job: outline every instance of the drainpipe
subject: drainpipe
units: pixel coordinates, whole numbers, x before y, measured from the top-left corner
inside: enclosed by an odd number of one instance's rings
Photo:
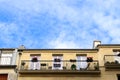
[[[18,59],[18,66],[16,71],[17,75],[17,80],[18,80],[20,67],[20,61],[21,63],[20,59],[21,61],[22,50],[20,51],[18,51],[19,58]]]

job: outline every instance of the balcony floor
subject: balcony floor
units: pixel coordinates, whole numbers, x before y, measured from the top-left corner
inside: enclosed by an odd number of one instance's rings
[[[120,72],[120,64],[105,64],[105,70],[108,71],[118,71],[119,70]]]
[[[20,76],[34,75],[35,76],[86,76],[88,75],[91,76],[89,75],[94,76],[100,76],[101,71],[99,70],[80,70],[82,71],[78,70],[20,70],[19,72]]]

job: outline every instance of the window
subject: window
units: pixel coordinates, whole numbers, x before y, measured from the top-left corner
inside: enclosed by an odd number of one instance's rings
[[[53,62],[52,69],[55,70],[62,70],[63,68],[63,64],[62,59],[63,61],[63,56],[59,55],[53,55]]]
[[[85,55],[77,55],[77,70],[84,69],[86,69],[88,64],[86,63],[88,62],[84,62],[87,60],[87,56]]]
[[[3,53],[5,54],[1,54],[0,63],[2,65],[10,65],[12,61],[12,54],[10,53]]]
[[[31,57],[30,68],[30,69],[35,70],[40,70],[40,60],[39,62],[40,58],[40,55],[36,54],[31,54],[30,57]]]

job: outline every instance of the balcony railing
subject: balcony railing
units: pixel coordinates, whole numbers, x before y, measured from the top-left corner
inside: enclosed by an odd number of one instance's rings
[[[105,54],[104,59],[105,70],[120,70],[120,56],[116,55],[106,55]]]
[[[15,68],[16,66],[17,65],[12,65],[12,57],[7,56],[9,57],[5,56],[7,57],[4,56],[2,57],[0,57],[0,68],[8,69],[9,68]]]
[[[48,60],[39,60],[35,62],[30,60],[23,60],[22,59],[20,68],[19,73],[23,74],[21,73],[25,74],[34,73],[39,73],[43,74],[44,72],[45,74],[48,73],[52,74],[51,73],[55,74],[55,73],[59,74],[63,73],[72,74],[76,73],[74,74],[100,74],[99,65],[99,64],[97,60],[95,60],[91,62],[86,62],[86,60],[63,60],[59,61],[58,59],[58,61]]]
[[[12,57],[0,57],[0,65],[11,65],[12,61]]]

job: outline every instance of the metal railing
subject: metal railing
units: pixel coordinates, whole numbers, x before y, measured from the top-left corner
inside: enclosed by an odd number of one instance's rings
[[[116,55],[104,55],[104,63],[107,64],[120,64],[120,56]]]
[[[12,57],[0,57],[0,65],[11,65],[12,61]]]
[[[21,60],[20,70],[78,70],[76,71],[81,70],[82,71],[91,70],[89,71],[94,70],[92,71],[97,70],[99,70],[99,64],[98,60],[89,61],[83,60],[57,60],[59,61],[51,60],[39,60],[35,61],[27,60]]]
[[[120,70],[120,56],[116,55],[106,55],[105,54],[104,59],[105,70]]]

